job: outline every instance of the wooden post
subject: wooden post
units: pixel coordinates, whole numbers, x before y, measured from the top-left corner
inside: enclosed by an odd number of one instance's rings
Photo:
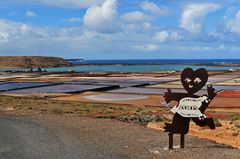
[[[169,133],[169,150],[172,149],[173,149],[173,133]]]
[[[181,135],[180,140],[180,148],[183,149],[184,149],[185,143],[184,139],[185,141],[185,134],[179,134]]]

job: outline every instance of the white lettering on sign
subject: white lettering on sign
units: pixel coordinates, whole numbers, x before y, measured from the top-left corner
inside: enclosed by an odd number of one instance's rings
[[[171,112],[180,114],[181,116],[186,117],[198,117],[201,118],[199,119],[206,118],[206,115],[202,114],[200,110],[198,109],[202,106],[202,102],[208,103],[208,97],[205,95],[198,98],[195,98],[187,97],[180,100],[178,105],[173,107],[171,110]]]

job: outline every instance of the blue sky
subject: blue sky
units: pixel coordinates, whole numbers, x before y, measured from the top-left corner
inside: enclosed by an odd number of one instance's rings
[[[168,59],[172,58],[176,59],[197,58],[195,59],[222,58],[240,58],[240,0],[203,0],[199,1],[191,0],[87,0],[60,0],[56,1],[44,0],[10,0],[6,1],[0,1],[0,55],[7,56],[15,55],[51,56],[60,56],[66,58],[105,59]]]

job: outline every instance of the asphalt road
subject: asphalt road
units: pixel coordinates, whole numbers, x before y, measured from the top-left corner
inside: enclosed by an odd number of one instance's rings
[[[138,159],[145,158],[196,158],[223,158],[234,159],[240,158],[240,150],[231,148],[226,146],[187,136],[186,140],[186,150],[176,149],[172,151],[164,150],[168,143],[167,134],[158,131],[145,128],[141,126],[132,125],[114,120],[100,119],[96,119],[74,116],[61,115],[29,116],[18,116],[0,115],[0,158],[3,159],[82,159],[96,159],[100,158],[113,159],[123,159],[134,158]]]

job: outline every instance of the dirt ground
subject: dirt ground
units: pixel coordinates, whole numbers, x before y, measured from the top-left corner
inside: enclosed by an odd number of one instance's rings
[[[25,115],[34,114],[38,115],[61,114],[75,115],[95,118],[116,119],[123,121],[137,124],[144,125],[148,124],[147,127],[162,130],[163,122],[167,122],[171,121],[172,115],[169,111],[169,108],[164,109],[159,107],[137,106],[130,105],[114,104],[86,103],[63,101],[58,101],[34,98],[18,97],[0,96],[0,111],[8,114],[21,115]],[[239,111],[236,110],[228,112],[211,109],[211,110],[205,113],[209,116],[217,117],[222,126],[218,127],[213,131],[205,128],[201,128],[191,125],[190,131],[189,135],[217,142],[217,143],[229,145],[240,149],[240,128],[235,126],[234,122],[240,120],[240,116]]]
[[[222,159],[226,158],[231,159],[235,159],[240,158],[240,150],[223,145],[189,136],[186,136],[186,145],[185,149],[179,149],[179,143],[178,136],[175,136],[174,141],[175,141],[174,150],[168,150],[168,135],[160,131],[150,129],[134,124],[130,124],[111,119],[99,119],[79,116],[73,114],[69,115],[49,114],[45,115],[41,114],[31,115],[8,115],[0,113],[0,124],[1,128],[0,135],[0,158],[6,159],[7,158],[30,159],[34,158],[55,159],[83,159],[87,158],[96,159],[147,159],[180,159],[184,158],[188,159],[205,158],[213,159],[217,158]]]

